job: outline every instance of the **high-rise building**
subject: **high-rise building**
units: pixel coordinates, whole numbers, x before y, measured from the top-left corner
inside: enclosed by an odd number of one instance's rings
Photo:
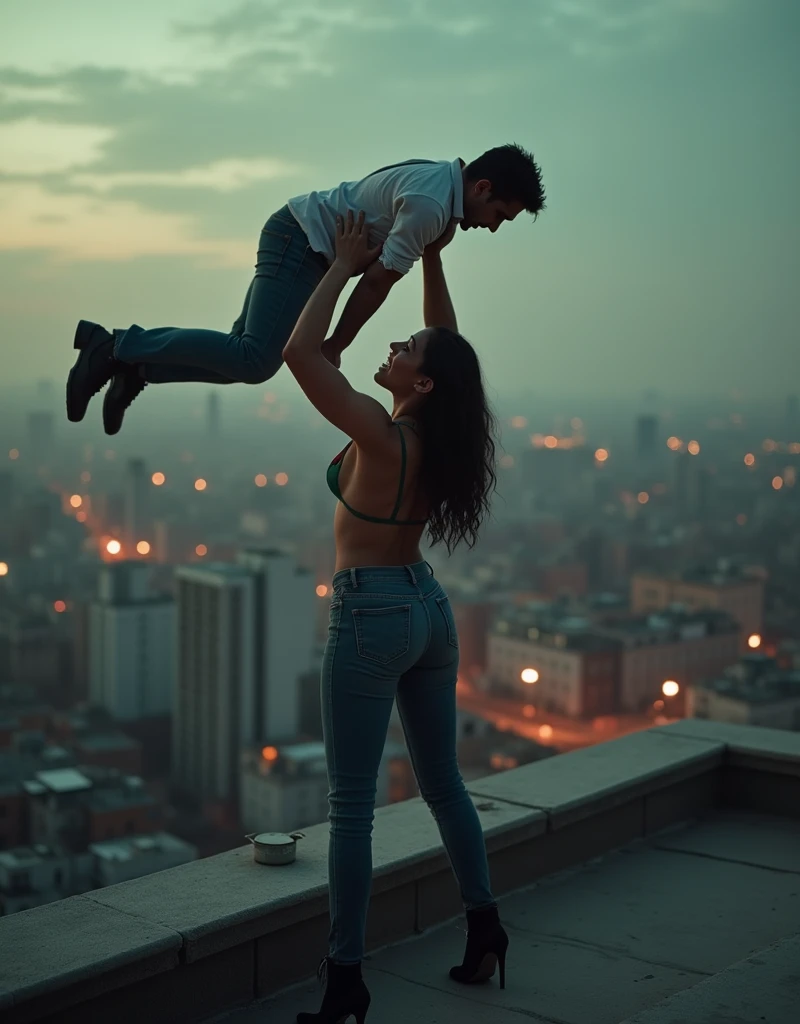
[[[218,391],[215,390],[209,393],[207,401],[207,428],[209,438],[215,440],[219,438],[220,434],[220,397]]]
[[[657,443],[658,421],[657,417],[653,415],[639,415],[636,421],[636,456],[641,460],[651,461],[655,457],[658,450]]]
[[[133,561],[114,563],[104,566],[100,575],[98,598],[91,605],[89,616],[89,694],[91,702],[104,707],[119,721],[131,721],[167,714],[171,711],[174,678],[175,606],[170,598],[153,594],[150,589],[150,567],[146,564]]]
[[[277,742],[296,736],[298,728],[298,678],[309,669],[314,652],[316,600],[314,577],[308,571],[298,568],[293,557],[274,549],[250,548],[240,552],[237,562],[255,575],[255,641],[254,656],[261,685],[256,687],[255,721],[260,723],[261,731],[258,742]]]
[[[711,496],[711,485],[712,479],[708,468],[697,457],[682,451],[672,461],[673,467],[672,488],[675,511],[680,515],[696,518],[702,518],[708,513]]]
[[[239,760],[243,749],[295,739],[298,729],[300,679],[309,669],[314,649],[314,582],[310,573],[297,569],[292,557],[273,550],[246,550],[239,554],[237,563],[182,567],[177,571],[178,597],[178,648],[177,691],[173,722],[173,780],[182,792],[200,800],[238,800]]]
[[[792,443],[800,440],[795,434],[800,428],[800,405],[797,394],[791,394],[787,396],[785,404],[785,426],[786,440]]]
[[[138,458],[129,460],[126,468],[124,490],[124,523],[125,541],[133,549],[139,541],[149,539],[150,530],[149,511],[149,490],[144,460]]]
[[[0,559],[9,545],[12,528],[12,512],[14,501],[14,478],[11,472],[3,469],[0,473]]]
[[[51,459],[54,455],[54,443],[55,439],[54,422],[54,417],[52,413],[47,411],[33,411],[28,414],[28,435],[31,452],[34,462],[38,463]]]

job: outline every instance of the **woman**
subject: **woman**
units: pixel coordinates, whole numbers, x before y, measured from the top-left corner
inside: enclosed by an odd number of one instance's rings
[[[494,418],[486,403],[479,363],[472,347],[458,333],[439,253],[454,235],[455,223],[423,255],[425,330],[390,346],[390,354],[373,378],[394,398],[391,418],[378,401],[355,390],[321,352],[338,297],[347,281],[377,256],[378,249],[369,249],[363,214],[354,222],[351,213],[345,223],[337,219],[336,259],[309,300],[283,353],[286,364],[318,411],[353,439],[328,467],[327,483],[339,500],[335,516],[336,567],[321,684],[323,723],[330,787],[329,879],[331,923],[328,954],[320,966],[320,975],[327,973],[327,989],[319,1014],[299,1013],[298,1022],[338,1022],[353,1014],[363,1024],[371,998],[360,973],[372,873],[371,838],[377,775],[395,697],[421,793],[436,818],[467,911],[468,937],[464,962],[449,973],[462,984],[488,980],[499,961],[502,987],[507,941],[492,894],[482,828],[457,766],[455,733],[458,638],[448,598],[419,550],[425,528],[432,543],[443,541],[449,551],[462,540],[473,546],[494,484]]]

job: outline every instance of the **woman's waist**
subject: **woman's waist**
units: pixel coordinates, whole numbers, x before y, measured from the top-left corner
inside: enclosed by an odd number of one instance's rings
[[[417,589],[427,581],[432,581],[434,577],[433,569],[427,561],[421,560],[400,564],[396,561],[389,563],[374,562],[370,563],[365,561],[360,563],[338,568],[341,563],[337,559],[337,569],[332,580],[333,592],[348,591],[357,591],[361,588],[374,589],[376,584],[384,591],[392,592],[396,590],[400,592],[408,588]]]

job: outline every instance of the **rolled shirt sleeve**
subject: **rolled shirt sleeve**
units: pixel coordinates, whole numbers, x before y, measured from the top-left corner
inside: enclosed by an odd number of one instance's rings
[[[426,246],[437,239],[445,229],[447,222],[447,213],[438,201],[426,195],[414,194],[401,197],[396,210],[395,219],[384,244],[379,260],[387,270],[393,270],[405,275],[409,272],[415,262],[421,257]]]

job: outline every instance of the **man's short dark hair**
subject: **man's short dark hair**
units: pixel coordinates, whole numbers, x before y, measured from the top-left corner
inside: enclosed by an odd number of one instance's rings
[[[516,143],[510,143],[487,151],[466,166],[465,173],[467,180],[475,182],[484,178],[491,182],[491,197],[506,202],[520,202],[527,211],[535,216],[545,208],[545,195],[541,178],[541,172],[532,155]]]

